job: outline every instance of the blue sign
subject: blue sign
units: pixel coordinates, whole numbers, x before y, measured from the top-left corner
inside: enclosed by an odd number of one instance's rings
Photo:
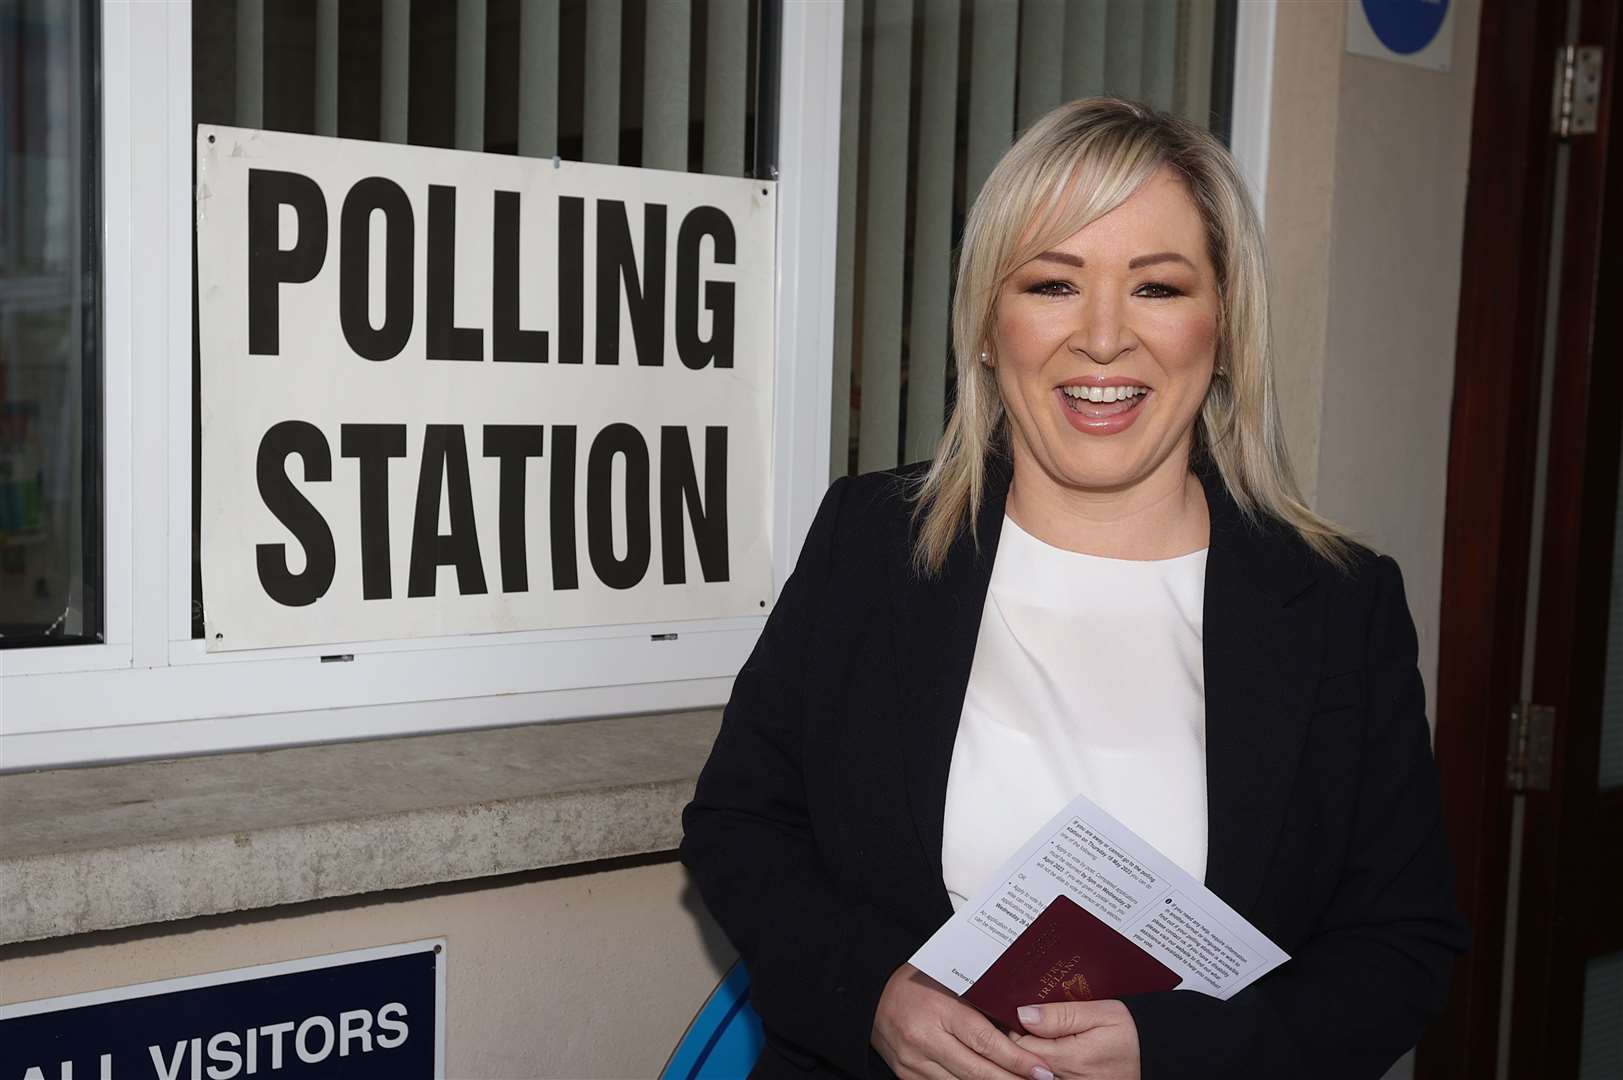
[[[1449,0],[1362,0],[1362,6],[1370,27],[1384,46],[1396,53],[1407,55],[1419,52],[1434,40],[1447,14]]]
[[[443,943],[426,941],[0,1007],[0,1079],[13,1080],[229,1080],[240,1077],[293,1080],[333,1077],[385,1080],[435,1080],[443,1074]]]

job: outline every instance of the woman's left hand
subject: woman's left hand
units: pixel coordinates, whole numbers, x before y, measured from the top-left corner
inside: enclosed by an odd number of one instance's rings
[[[1023,1048],[1039,1056],[1050,1065],[1058,1079],[1087,1078],[1093,1080],[1140,1080],[1140,1051],[1136,1026],[1128,1009],[1119,999],[1084,1002],[1063,1002],[1020,1008],[1020,1021],[1029,1034],[1014,1036],[1014,1040]]]

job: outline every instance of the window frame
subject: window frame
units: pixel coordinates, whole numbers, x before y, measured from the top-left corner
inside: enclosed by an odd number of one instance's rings
[[[103,0],[101,11],[104,485],[104,643],[0,650],[0,771],[721,705],[765,620],[761,617],[363,642],[211,654],[191,634],[191,347],[193,322],[192,177],[192,3]],[[777,368],[774,385],[773,579],[780,590],[828,482],[843,3],[783,0],[777,23],[781,46],[778,74]],[[1239,7],[1233,143],[1249,179],[1264,177],[1275,0]]]

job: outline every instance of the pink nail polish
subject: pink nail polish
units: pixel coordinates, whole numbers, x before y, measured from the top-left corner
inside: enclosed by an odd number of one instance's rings
[[[1054,1074],[1047,1069],[1041,1066],[1034,1066],[1031,1073],[1032,1080],[1054,1080]]]

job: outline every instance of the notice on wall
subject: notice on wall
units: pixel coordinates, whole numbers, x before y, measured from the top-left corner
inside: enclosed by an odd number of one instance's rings
[[[1349,53],[1445,72],[1450,70],[1454,34],[1453,3],[1449,0],[1354,0],[1346,4],[1346,48]]]
[[[201,563],[206,643],[214,650],[760,615],[770,606],[775,185],[771,182],[206,126],[198,127],[196,213],[201,419]]]
[[[0,1007],[0,1077],[33,1080],[230,1080],[265,1075],[279,1080],[339,1076],[361,1080],[433,1080],[444,1075],[445,942],[440,938],[174,979]]]

